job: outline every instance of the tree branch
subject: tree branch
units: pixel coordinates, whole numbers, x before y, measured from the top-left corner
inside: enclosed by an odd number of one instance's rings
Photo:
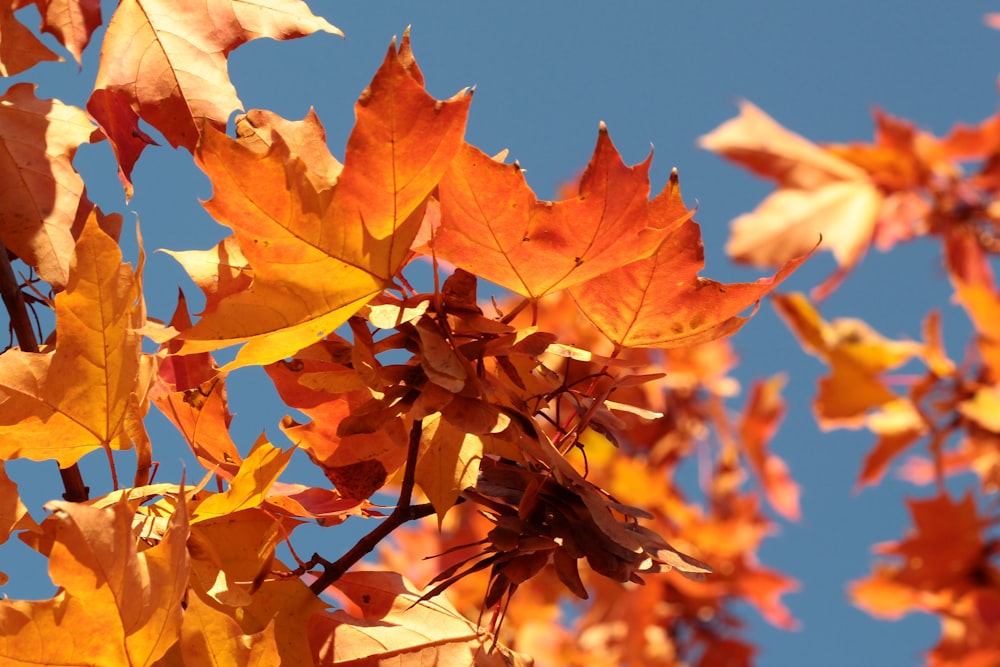
[[[394,530],[408,521],[428,515],[433,512],[433,508],[415,507],[410,505],[414,483],[416,463],[422,431],[422,421],[416,420],[410,430],[407,455],[399,498],[394,511],[373,530],[358,541],[351,549],[335,562],[324,564],[324,572],[309,586],[313,593],[319,595],[331,584],[341,577],[349,569],[374,549],[377,544]]]
[[[13,270],[5,245],[0,239],[0,294],[10,318],[20,349],[26,352],[37,353],[39,349],[20,287]],[[89,498],[89,487],[85,486],[78,466],[74,464],[66,468],[59,468],[65,491],[62,498],[71,502],[82,502]]]

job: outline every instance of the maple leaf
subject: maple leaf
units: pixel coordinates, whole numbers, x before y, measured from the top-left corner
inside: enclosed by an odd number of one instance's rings
[[[152,665],[180,638],[182,613],[181,604],[189,575],[186,542],[188,534],[187,516],[182,502],[170,519],[165,536],[157,545],[138,553],[136,537],[132,530],[133,510],[125,499],[106,509],[61,501],[52,501],[45,506],[53,514],[41,525],[52,545],[49,555],[49,574],[61,590],[53,599],[38,601],[0,601],[0,659],[20,665]],[[65,636],[66,628],[73,628],[72,641],[52,641],[53,637]]]
[[[402,421],[397,418],[388,419],[378,427],[357,433],[340,433],[342,424],[371,398],[354,371],[338,364],[306,359],[291,365],[281,362],[264,367],[284,401],[312,418],[312,423],[300,424],[287,416],[281,423],[281,429],[292,442],[305,451],[335,485],[344,497],[362,501],[383,486],[390,475],[404,463],[406,454],[406,435]],[[334,376],[345,391],[343,398],[325,391],[322,386],[331,387]],[[306,384],[319,383],[321,388],[313,389]]]
[[[213,249],[201,251],[194,250],[182,251],[160,250],[178,261],[192,280],[203,292],[206,300],[205,307],[206,312],[214,311],[222,300],[228,296],[244,291],[253,283],[253,270],[244,256],[235,237],[229,236],[219,243]],[[184,324],[186,328],[191,326],[189,321]],[[179,346],[173,346],[174,351],[179,351]]]
[[[725,284],[699,277],[698,273],[704,266],[704,250],[698,225],[690,219],[692,213],[683,204],[675,171],[659,199],[664,200],[665,218],[682,221],[681,227],[665,238],[652,256],[610,270],[569,290],[583,314],[618,347],[666,347],[694,345],[732,334],[750,318],[737,315],[753,305],[780,283],[808,257],[809,253],[789,261],[772,277],[759,280],[755,283]]]
[[[35,98],[33,83],[19,83],[11,87],[0,99],[0,181],[5,183],[5,194],[0,207],[0,237],[7,248],[38,271],[40,277],[58,290],[65,287],[75,244],[85,221],[93,206],[86,198],[83,180],[72,166],[72,160],[79,145],[99,138],[99,132],[83,111],[56,100]],[[117,239],[117,232],[112,225],[106,229]]]
[[[232,416],[229,410],[224,376],[218,376],[218,368],[208,353],[190,355],[168,355],[160,364],[158,374],[149,393],[150,400],[179,430],[203,466],[230,480],[235,476],[242,459],[229,433]],[[170,326],[176,329],[184,329],[192,326],[184,295],[180,291],[177,305]],[[179,342],[169,341],[162,347],[169,353],[180,347]]]
[[[308,630],[310,642],[316,655],[316,665],[323,667],[344,664],[369,665],[373,667],[417,667],[430,664],[471,665],[478,667],[509,667],[513,665],[529,666],[532,661],[497,644],[491,651],[491,638],[484,631],[462,616],[444,599],[422,600],[420,591],[398,574],[389,572],[349,572],[336,581],[335,586],[357,610],[358,617],[345,610],[317,614],[311,619]]]
[[[257,508],[263,503],[273,484],[289,462],[294,448],[283,451],[274,447],[262,435],[241,464],[239,470],[224,492],[208,496],[194,508],[191,519],[193,525],[203,521],[228,515],[247,509]]]
[[[556,202],[539,201],[526,184],[520,167],[493,160],[473,146],[464,144],[439,185],[440,221],[425,252],[433,251],[436,256],[482,278],[534,300],[593,278],[632,261],[650,256],[667,234],[684,222],[671,203],[670,186],[650,202],[648,172],[652,154],[643,162],[630,168],[623,163],[602,122],[594,154],[580,180],[577,197]]]
[[[876,546],[875,552],[895,558],[890,562],[878,562],[870,577],[851,583],[850,594],[854,603],[869,613],[884,618],[895,619],[910,611],[919,610],[942,613],[956,624],[951,630],[959,630],[968,623],[981,621],[980,612],[968,609],[966,602],[975,599],[979,589],[989,590],[988,584],[998,573],[990,561],[990,549],[985,548],[982,531],[990,521],[977,513],[975,501],[970,492],[958,502],[945,495],[924,499],[907,499],[914,526],[905,539]],[[953,636],[950,641],[946,620],[945,635],[939,648],[959,638]]]
[[[475,485],[479,472],[479,462],[483,455],[483,441],[476,435],[457,428],[439,414],[423,419],[423,427],[420,452],[415,473],[415,479],[434,507],[440,522],[464,489]]]
[[[830,376],[821,378],[814,406],[820,426],[825,429],[840,427],[857,427],[864,424],[868,411],[900,399],[882,380],[881,375],[922,353],[924,347],[913,341],[893,341],[884,338],[859,319],[844,318],[828,323],[822,320],[819,314],[803,294],[794,293],[787,295],[772,295],[772,302],[779,313],[800,340],[806,350],[826,361],[832,367]]]
[[[15,0],[14,5],[19,8],[34,4],[42,18],[41,30],[54,36],[74,57],[78,65],[82,66],[82,54],[89,43],[93,33],[102,23],[100,0]]]
[[[0,454],[6,459],[24,457],[36,460],[55,459],[63,467],[71,465],[88,452],[98,448],[128,449],[131,445],[126,426],[131,421],[136,428],[141,428],[137,409],[141,398],[136,394],[140,371],[141,337],[135,332],[138,291],[130,265],[121,263],[120,247],[100,229],[96,211],[87,221],[76,248],[66,291],[57,295],[55,302],[57,344],[54,352],[36,353],[10,350],[0,356]]]
[[[740,426],[741,444],[754,472],[761,480],[768,502],[782,516],[792,521],[800,518],[799,487],[792,478],[784,461],[767,450],[768,443],[773,437],[786,410],[786,406],[780,394],[786,380],[784,376],[778,375],[767,380],[755,382],[751,389],[750,397]]]
[[[181,635],[181,650],[185,665],[203,665],[207,667],[276,667],[281,664],[273,623],[257,633],[246,635],[233,618],[205,602],[196,594],[187,596]]]
[[[12,76],[31,68],[40,62],[47,61],[58,61],[63,60],[45,46],[22,24],[14,17],[14,10],[25,5],[19,2],[6,2],[0,6],[0,33],[3,45],[0,49],[0,76]]]
[[[912,499],[907,500],[915,528],[907,538],[895,544],[882,545],[876,549],[881,554],[900,556],[904,565],[895,580],[919,589],[934,590],[953,585],[964,577],[974,577],[975,565],[984,557],[983,542],[980,532],[984,522],[977,514],[975,502],[971,494],[967,494],[962,500],[957,502],[945,495],[922,500]]]
[[[247,1],[225,0],[126,0],[120,3],[109,23],[104,40],[94,93],[87,107],[112,142],[121,168],[122,184],[131,192],[131,168],[147,142],[134,140],[139,135],[138,121],[140,117],[161,132],[172,146],[194,150],[205,124],[223,129],[231,113],[242,106],[227,73],[227,56],[241,45],[258,38],[293,39],[321,31],[343,36],[341,31],[323,19],[312,14],[302,0],[269,0]]]
[[[285,142],[277,138],[265,154],[208,129],[195,156],[213,181],[214,197],[205,205],[214,218],[233,228],[239,247],[253,269],[253,281],[247,290],[225,296],[193,327],[180,335],[185,353],[200,352],[247,341],[234,360],[222,370],[249,364],[263,364],[286,358],[327,335],[387,286],[406,258],[420,222],[420,208],[459,146],[471,97],[463,91],[447,102],[436,101],[405,68],[400,54],[410,51],[407,38],[398,51],[392,44],[380,69],[356,105],[357,122],[348,142],[343,169],[333,189],[316,192],[301,160],[293,158]],[[330,280],[316,280],[317,275],[330,276]]]
[[[740,103],[740,116],[727,122],[699,140],[699,144],[747,168],[759,176],[775,180],[781,189],[771,195],[752,213],[743,215],[732,222],[732,233],[725,251],[736,260],[761,267],[778,266],[811,250],[821,234],[824,247],[830,248],[842,274],[855,265],[871,242],[883,197],[864,169],[782,127],[750,102]],[[832,286],[839,277],[835,274],[828,286]]]
[[[344,166],[328,151],[325,131],[313,108],[301,121],[289,121],[270,111],[254,109],[236,118],[236,134],[241,144],[245,145],[260,153],[266,153],[274,143],[276,136],[285,143],[290,155],[300,158],[307,168],[306,174],[315,189],[319,191],[334,186]]]

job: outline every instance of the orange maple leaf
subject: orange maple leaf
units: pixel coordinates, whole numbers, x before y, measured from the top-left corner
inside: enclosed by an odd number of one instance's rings
[[[10,350],[0,356],[0,453],[4,459],[24,457],[36,460],[55,459],[65,468],[89,452],[98,448],[128,449],[131,445],[125,424],[141,429],[139,392],[141,338],[136,331],[138,289],[130,265],[122,263],[119,245],[100,229],[96,211],[88,220],[77,245],[66,291],[55,296],[57,342],[55,352],[35,353]]]
[[[74,57],[78,64],[82,66],[81,56],[89,43],[93,33],[102,23],[100,0],[15,0],[14,6],[18,8],[34,4],[42,18],[41,30],[54,36]]]
[[[180,637],[183,598],[188,581],[187,520],[183,502],[169,520],[166,535],[158,544],[139,553],[132,525],[134,513],[124,496],[121,501],[106,509],[56,500],[45,506],[53,514],[41,525],[50,544],[49,573],[54,583],[62,588],[53,599],[37,601],[0,601],[0,626],[3,638],[0,642],[0,661],[24,665],[151,665],[157,662]],[[72,627],[72,641],[53,641],[53,637],[65,637],[66,629]]]
[[[287,416],[282,422],[281,429],[298,447],[302,448],[336,486],[344,497],[360,500],[366,498],[384,485],[388,477],[404,463],[406,455],[406,433],[401,419],[391,418],[371,432],[339,434],[342,423],[372,397],[355,372],[345,366],[308,359],[302,360],[295,359],[294,366],[281,362],[264,367],[284,401],[312,418],[310,423],[300,424]],[[318,383],[329,389],[335,380],[344,394],[312,388],[307,384]]]
[[[704,253],[699,226],[690,218],[692,214],[683,204],[675,172],[658,200],[663,200],[664,218],[681,221],[681,227],[665,238],[653,255],[606,272],[569,290],[582,313],[618,347],[664,347],[689,346],[732,334],[750,319],[737,315],[753,305],[780,283],[808,257],[809,252],[786,263],[775,276],[759,280],[755,283],[725,284],[699,277],[698,273],[704,266]]]
[[[261,631],[251,634],[244,633],[237,622],[232,617],[203,600],[200,595],[193,593],[187,596],[181,633],[181,651],[184,665],[228,666],[281,665],[281,659],[275,633],[275,623],[270,623]]]
[[[753,385],[740,426],[740,438],[743,450],[755,474],[760,478],[768,501],[775,511],[791,521],[800,519],[799,486],[792,478],[784,461],[768,451],[768,444],[776,432],[787,406],[781,396],[781,391],[786,381],[785,376],[777,375],[765,381],[756,381]]]
[[[896,341],[885,339],[862,321],[851,318],[843,318],[826,323],[804,295],[794,293],[786,295],[772,295],[772,302],[780,315],[788,324],[807,351],[825,360],[832,367],[830,376],[821,378],[814,406],[820,426],[825,429],[841,427],[858,427],[864,424],[869,410],[903,399],[887,387],[881,376],[887,371],[897,367],[923,352],[923,346],[913,341]]]
[[[265,154],[208,128],[195,156],[213,181],[214,196],[205,206],[216,219],[232,228],[240,248],[255,273],[248,289],[225,296],[196,325],[179,336],[185,343],[181,353],[200,352],[246,342],[233,361],[222,370],[250,364],[263,364],[286,358],[330,333],[369,300],[386,288],[409,254],[409,248],[419,226],[423,204],[460,145],[471,96],[464,91],[444,103],[433,98],[404,66],[403,54],[410,52],[407,37],[398,51],[391,45],[382,65],[356,105],[357,123],[348,141],[344,166],[334,188],[317,191],[308,177],[307,168],[278,136]]]
[[[876,553],[897,558],[890,562],[877,563],[873,575],[851,584],[850,593],[854,603],[874,615],[887,618],[897,618],[912,610],[938,611],[959,606],[968,593],[982,587],[996,575],[996,570],[989,562],[989,550],[984,548],[982,532],[990,521],[978,515],[975,501],[970,493],[959,502],[945,495],[919,500],[909,498],[908,503],[914,526],[904,540],[877,545]]]
[[[496,284],[535,300],[547,294],[571,287],[653,253],[664,237],[684,222],[672,205],[669,188],[650,202],[648,171],[652,156],[632,167],[624,165],[602,122],[593,156],[580,181],[577,197],[556,202],[539,201],[525,182],[520,166],[498,162],[467,143],[461,148],[439,185],[440,222],[428,246],[440,258]]]
[[[163,346],[168,355],[160,364],[159,371],[149,392],[150,399],[181,433],[202,465],[229,480],[235,476],[242,459],[228,431],[233,415],[229,412],[225,376],[218,375],[218,368],[209,353],[186,355],[169,354],[180,346],[179,342],[169,341]],[[192,326],[182,291],[170,326],[176,329],[184,329]]]
[[[266,153],[277,139],[283,141],[289,150],[290,155],[300,158],[306,166],[306,176],[318,192],[335,185],[344,166],[328,150],[325,130],[313,108],[301,121],[289,121],[274,113],[266,110],[253,109],[236,118],[236,134],[242,144],[252,148],[259,153]]]
[[[745,101],[740,104],[740,116],[725,123],[699,141],[701,146],[718,153],[763,177],[775,180],[780,188],[761,203],[757,210],[734,220],[726,252],[736,260],[761,267],[778,266],[811,250],[821,234],[824,247],[831,250],[840,268],[826,287],[830,287],[859,260],[871,242],[883,196],[864,169],[782,127],[754,105]]]
[[[33,84],[21,83],[13,86],[0,98],[0,144],[3,148],[0,164],[0,182],[4,183],[4,195],[0,208],[0,236],[7,247],[26,263],[36,268],[41,278],[58,290],[65,287],[76,240],[93,205],[86,199],[83,180],[71,164],[78,146],[99,137],[99,132],[82,110],[53,100],[35,98]],[[117,232],[110,226],[107,231],[117,238]]]
[[[146,142],[135,140],[140,117],[161,132],[170,144],[194,151],[204,123],[222,129],[233,111],[242,107],[227,73],[227,56],[238,47],[257,38],[293,39],[321,31],[343,36],[339,29],[312,13],[302,0],[259,0],[241,3],[234,0],[124,0],[111,18],[102,46],[101,61],[89,110],[111,140],[120,164],[123,185],[131,192],[130,171]]]
[[[16,2],[5,2],[0,7],[0,35],[3,35],[3,47],[0,51],[0,76],[12,76],[31,68],[40,62],[47,61],[58,61],[63,60],[39,41],[35,35],[15,18],[14,12],[28,3]]]

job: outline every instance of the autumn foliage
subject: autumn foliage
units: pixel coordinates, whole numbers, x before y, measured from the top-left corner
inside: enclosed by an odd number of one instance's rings
[[[57,594],[46,600],[0,600],[0,663],[28,665],[751,665],[755,654],[735,605],[746,602],[777,627],[796,627],[780,597],[799,585],[755,556],[774,526],[763,504],[787,520],[799,519],[798,485],[768,446],[784,415],[781,376],[758,380],[742,399],[730,374],[737,360],[728,342],[768,295],[804,347],[831,367],[817,389],[815,412],[822,428],[865,427],[876,435],[858,484],[874,484],[904,451],[923,451],[905,470],[937,495],[911,502],[913,533],[882,546],[872,575],[851,587],[854,602],[874,615],[892,618],[919,609],[942,617],[942,640],[927,657],[928,665],[988,665],[1000,660],[1000,592],[989,506],[980,501],[1000,482],[1000,297],[988,260],[999,249],[1000,127],[996,118],[937,138],[880,112],[873,143],[818,146],[784,129],[753,105],[701,140],[704,146],[777,183],[778,191],[733,225],[730,256],[774,272],[752,283],[724,284],[702,277],[704,254],[694,212],[682,199],[677,172],[653,195],[646,161],[625,165],[602,123],[590,161],[558,201],[539,201],[517,163],[486,154],[463,139],[474,95],[467,89],[441,101],[428,94],[407,34],[392,43],[354,108],[354,124],[341,161],[331,154],[317,114],[296,121],[243,106],[227,74],[227,55],[247,41],[341,32],[298,0],[123,0],[107,23],[94,89],[81,107],[36,97],[32,84],[13,84],[0,99],[0,285],[13,336],[0,362],[0,542],[16,536],[46,560]],[[109,141],[126,198],[133,196],[132,170],[144,151],[160,142],[188,151],[213,188],[205,210],[232,233],[212,248],[168,249],[202,293],[205,308],[193,316],[181,291],[174,314],[147,312],[143,295],[177,287],[143,283],[144,251],[125,263],[119,244],[124,218],[94,207],[72,162],[79,145]],[[858,320],[823,320],[816,301],[834,290],[873,242],[882,250],[922,235],[940,239],[955,294],[976,327],[969,359],[949,360],[938,315],[928,314],[923,341],[889,341]],[[250,366],[262,367],[290,414],[254,442],[233,441],[226,384]],[[96,1],[36,1],[43,25],[77,61],[103,19]],[[7,77],[57,57],[13,16],[27,2],[15,0],[0,13],[0,73]],[[24,458],[63,478],[44,514],[29,512],[1,463]],[[199,465],[168,481],[158,474],[159,444],[145,430],[152,409],[173,423]],[[813,296],[772,292],[816,250],[831,250],[840,268]],[[365,536],[311,555],[297,552],[296,528],[310,523],[338,535],[347,519],[365,524]],[[88,455],[108,462],[113,488],[88,488],[76,464]],[[708,451],[704,487],[696,494],[676,480],[679,465]],[[329,482],[308,486],[287,473],[293,455],[310,461]],[[945,478],[970,469],[979,475],[977,492],[953,496]],[[908,361],[922,364],[922,374],[905,385],[885,377]],[[47,310],[55,319],[49,331],[31,314]],[[433,279],[413,279],[420,265],[433,268]],[[221,368],[212,353],[233,350]]]

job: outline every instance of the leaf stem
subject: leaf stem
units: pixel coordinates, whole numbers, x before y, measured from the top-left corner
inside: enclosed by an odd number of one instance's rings
[[[324,572],[309,586],[313,593],[319,595],[331,584],[341,577],[349,569],[374,549],[377,544],[394,530],[408,521],[428,515],[434,511],[418,512],[413,511],[426,508],[410,507],[411,499],[414,486],[416,463],[422,431],[422,421],[416,420],[410,430],[407,455],[399,498],[395,508],[376,528],[362,538],[346,553],[336,561],[328,564],[324,563]]]
[[[39,348],[20,287],[13,270],[5,245],[0,239],[0,293],[7,311],[20,348],[24,352],[37,353]],[[66,468],[59,468],[65,491],[62,498],[73,503],[85,501],[89,498],[89,487],[85,486],[78,466],[74,464]]]

